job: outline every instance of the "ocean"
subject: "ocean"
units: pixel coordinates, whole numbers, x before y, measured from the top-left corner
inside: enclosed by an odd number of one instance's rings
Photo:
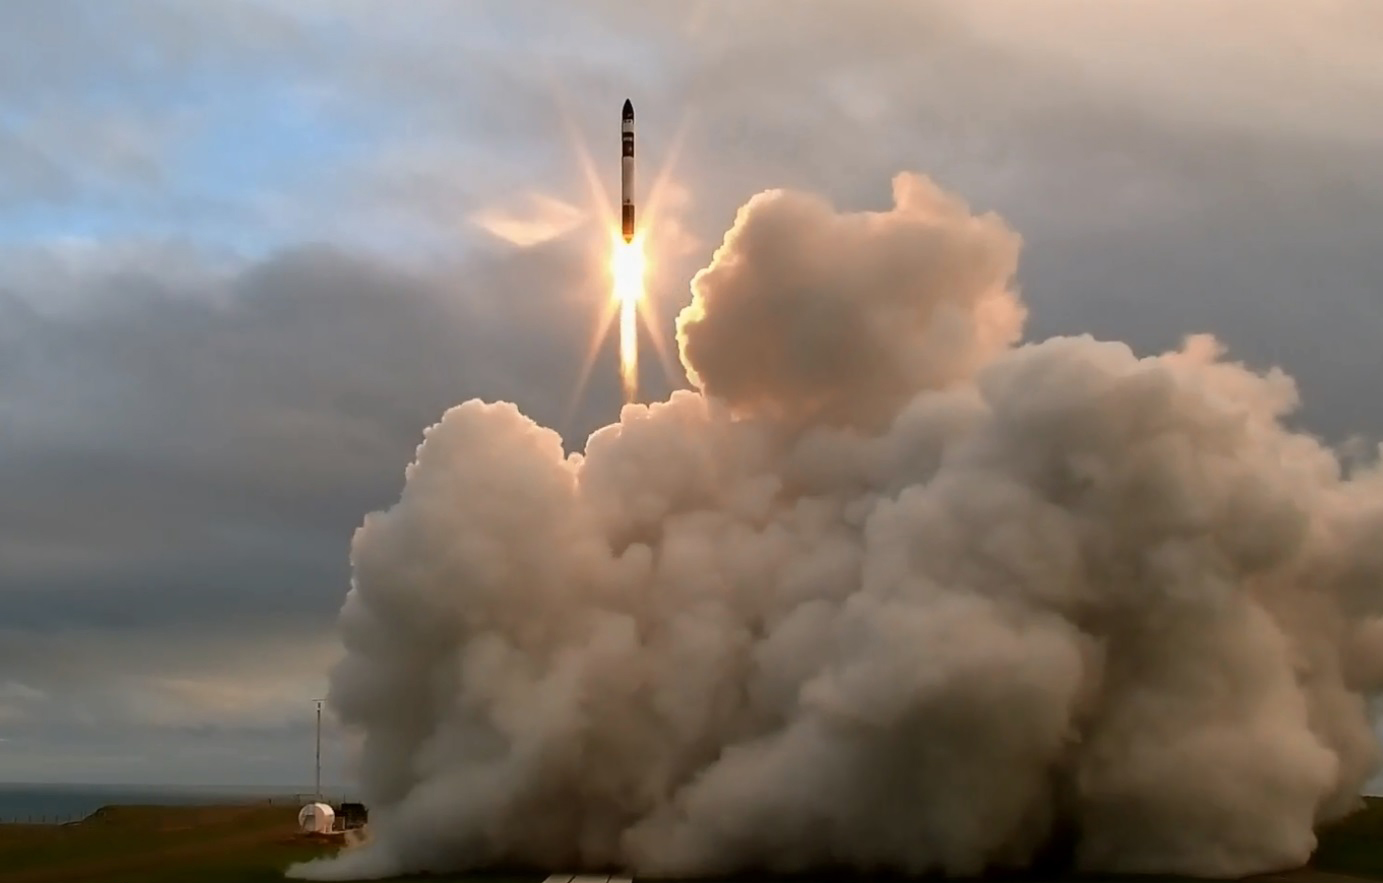
[[[0,823],[10,822],[58,824],[77,821],[105,805],[154,805],[177,806],[261,802],[267,800],[295,804],[303,802],[311,795],[312,788],[292,788],[216,786],[98,785],[55,784],[0,784]],[[323,799],[337,804],[342,798],[342,788],[324,792]]]

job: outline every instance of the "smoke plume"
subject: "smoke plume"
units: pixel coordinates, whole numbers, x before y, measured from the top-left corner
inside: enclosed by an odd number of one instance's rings
[[[304,879],[345,879],[502,865],[621,869],[644,875],[684,876],[833,867],[958,875],[1030,865],[1063,841],[1075,866],[1089,870],[1235,876],[1296,866],[1309,859],[1318,825],[1350,811],[1377,758],[1365,700],[1383,681],[1383,475],[1373,466],[1346,468],[1327,446],[1283,426],[1298,400],[1290,377],[1234,364],[1210,336],[1192,336],[1179,351],[1140,357],[1122,343],[1075,337],[1020,344],[1025,310],[1013,287],[1020,238],[995,216],[979,216],[921,176],[899,175],[892,211],[842,214],[812,195],[769,191],[745,204],[676,323],[683,362],[698,391],[626,409],[576,454],[511,405],[466,401],[426,432],[396,506],[368,516],[352,542],[353,583],[340,616],[346,655],[332,677],[330,703],[365,736],[361,785],[372,812],[368,844],[291,870]]]

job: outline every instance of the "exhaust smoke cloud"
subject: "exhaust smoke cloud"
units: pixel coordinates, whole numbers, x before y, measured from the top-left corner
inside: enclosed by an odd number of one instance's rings
[[[1383,680],[1383,477],[1375,466],[1348,468],[1323,444],[1283,426],[1298,396],[1289,376],[1234,364],[1210,336],[1193,336],[1177,351],[1141,358],[1121,343],[1075,337],[1020,344],[1025,310],[1012,285],[1021,241],[997,216],[980,216],[921,176],[902,174],[890,212],[845,213],[800,192],[764,192],[744,206],[676,323],[682,359],[698,392],[678,392],[663,404],[628,406],[577,455],[511,405],[466,401],[427,432],[395,507],[368,516],[352,542],[354,581],[340,616],[346,655],[333,675],[329,700],[341,718],[364,733],[361,786],[372,811],[370,842],[290,873],[321,880],[500,865],[609,869],[674,876],[836,867],[957,874],[1029,865],[1061,840],[1078,868],[1234,876],[1301,865],[1315,846],[1313,828],[1352,809],[1377,757],[1365,699]]]

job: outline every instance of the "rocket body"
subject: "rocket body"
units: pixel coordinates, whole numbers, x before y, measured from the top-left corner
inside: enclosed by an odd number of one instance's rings
[[[621,221],[623,240],[628,243],[633,241],[635,229],[634,186],[634,142],[635,138],[634,121],[634,113],[631,101],[627,99],[623,105],[621,130],[622,142],[621,171]]]

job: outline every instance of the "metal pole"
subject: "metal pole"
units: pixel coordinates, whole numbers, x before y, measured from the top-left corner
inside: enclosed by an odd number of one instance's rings
[[[316,798],[320,803],[321,797],[321,726],[322,700],[316,700],[316,753],[315,776],[315,792]]]

